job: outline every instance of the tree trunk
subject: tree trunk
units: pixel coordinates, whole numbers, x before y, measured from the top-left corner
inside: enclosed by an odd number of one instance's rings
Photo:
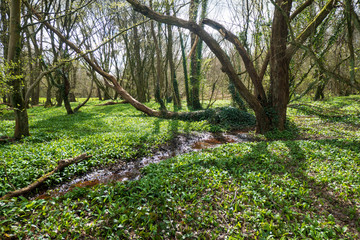
[[[201,46],[202,45],[200,45],[196,34],[192,32],[190,35],[191,41],[192,51],[191,49],[190,64],[190,84],[191,88],[190,93],[191,104],[190,108],[194,110],[202,109],[202,107],[200,101],[199,89],[200,85],[201,61],[201,55],[199,57],[199,49],[201,54]],[[189,20],[195,23],[198,15],[199,5],[199,0],[191,0],[190,4]]]
[[[31,105],[37,105],[39,104],[40,94],[40,82],[38,82],[38,83],[34,88],[31,93]],[[41,63],[40,65],[39,59],[37,59],[34,65],[33,71],[31,71],[30,75],[32,80],[30,86],[34,82],[38,75],[39,76],[41,72]]]
[[[150,29],[153,39],[156,53],[156,70],[155,97],[156,101],[160,104],[160,108],[161,112],[166,110],[166,106],[162,98],[162,94],[161,93],[162,87],[164,84],[164,78],[162,64],[162,56],[157,37],[155,32],[154,25],[153,21],[149,24],[151,24]],[[150,1],[150,6],[152,5],[152,1]]]
[[[63,159],[59,161],[58,160],[58,165],[51,171],[47,173],[28,186],[8,193],[0,198],[0,200],[4,200],[19,196],[25,195],[38,187],[45,181],[55,173],[60,171],[64,169],[64,168],[73,164],[78,163],[81,161],[93,157],[90,155],[88,155],[85,153],[70,159]]]
[[[352,13],[354,10],[352,0],[346,0],[345,15],[346,17],[348,37],[348,47],[350,55],[350,60],[349,58],[350,64],[350,81],[353,85],[355,82],[355,56],[354,47],[353,43],[354,41],[353,37],[354,29],[352,22]]]
[[[69,79],[67,73],[63,73],[63,85],[60,89],[62,90],[62,94],[65,108],[67,112],[69,115],[74,113],[71,107],[69,99],[70,85]]]
[[[47,78],[47,84],[48,84],[46,92],[46,101],[44,105],[45,108],[51,107],[53,105],[51,100],[52,96],[52,86],[50,80],[48,78],[49,78],[47,75],[46,79]]]
[[[134,51],[135,56],[136,68],[134,69],[136,73],[135,75],[135,79],[134,79],[136,86],[137,99],[141,102],[146,102],[145,83],[143,76],[143,68],[141,58],[140,39],[138,33],[138,28],[134,26],[133,30]],[[133,22],[135,26],[136,23],[135,12],[133,15]]]
[[[41,65],[40,67],[39,59],[34,58],[36,59],[34,63],[33,64],[30,60],[28,64],[29,70],[30,84],[29,86],[33,85],[36,80],[37,77],[40,73]],[[34,88],[30,90],[31,102],[30,102],[32,106],[40,104],[39,103],[39,99],[40,83],[38,83]],[[29,35],[31,34],[28,34],[27,44],[29,59],[34,59],[30,42],[31,41]]]
[[[168,35],[168,56],[167,56],[169,63],[171,81],[173,88],[174,104],[174,108],[177,109],[181,109],[181,100],[176,75],[176,71],[174,62],[173,49],[173,34],[172,27],[171,25],[167,25]],[[168,2],[167,7],[167,15],[170,15],[170,5]]]
[[[9,25],[8,16],[9,9],[8,8],[8,3],[5,1],[1,1],[0,4],[0,19],[2,26],[2,30],[0,33],[0,41],[2,44],[4,48],[3,49],[4,59],[7,59],[8,49],[8,34],[9,28],[8,30]]]
[[[15,124],[14,139],[20,139],[24,136],[30,136],[29,129],[28,116],[26,106],[22,92],[23,84],[23,78],[18,78],[21,74],[20,58],[21,50],[21,25],[20,27],[21,19],[21,0],[12,0],[10,3],[10,34],[8,52],[8,61],[11,66],[10,73],[12,77],[10,84],[12,88],[11,97],[11,102],[14,109],[15,115]]]
[[[272,32],[270,46],[270,105],[265,107],[272,121],[273,128],[277,128],[281,131],[285,129],[287,105],[289,100],[289,71],[290,59],[286,56],[288,32],[288,24],[292,0],[277,0],[276,3],[272,27]]]
[[[314,102],[315,101],[323,100],[324,99],[324,95],[325,83],[321,83],[317,86],[314,98]]]
[[[189,108],[191,105],[191,101],[189,91],[189,81],[187,67],[187,60],[185,52],[185,47],[182,35],[182,34],[179,30],[180,39],[180,43],[182,55],[183,70],[184,74],[184,79],[185,89],[187,105]]]
[[[97,87],[97,90],[98,98],[101,102],[103,100],[102,97],[101,91],[99,87]]]
[[[8,36],[9,30],[9,14],[8,3],[4,1],[1,1],[0,4],[0,22],[2,26],[1,28],[0,37],[0,42],[2,43],[3,47],[3,52],[4,56],[3,56],[6,61],[7,59],[8,50],[8,46],[9,34]],[[10,103],[8,96],[7,98],[7,93],[3,93],[5,94],[2,96],[3,103],[8,104]],[[0,79],[1,81],[1,76]]]
[[[62,106],[63,98],[63,96],[62,91],[59,87],[56,92],[56,98],[57,104],[56,102],[56,107],[60,107]]]
[[[104,88],[103,100],[108,100],[112,99],[109,93],[109,88],[110,87],[106,86]]]

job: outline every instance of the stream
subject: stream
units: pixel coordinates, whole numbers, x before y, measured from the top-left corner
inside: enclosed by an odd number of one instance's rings
[[[138,180],[141,176],[140,169],[152,163],[157,163],[163,160],[182,154],[220,146],[220,145],[228,143],[237,143],[251,141],[251,140],[245,132],[236,131],[225,133],[213,133],[207,132],[203,133],[179,134],[167,143],[154,150],[152,155],[143,157],[131,162],[120,161],[116,164],[104,169],[95,170],[82,176],[75,176],[72,180],[47,191],[34,197],[37,199],[44,199],[56,196],[62,195],[76,187],[87,187],[119,181]]]

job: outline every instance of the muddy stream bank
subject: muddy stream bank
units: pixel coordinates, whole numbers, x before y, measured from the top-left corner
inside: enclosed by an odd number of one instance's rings
[[[119,162],[103,169],[95,170],[82,176],[76,176],[70,181],[48,190],[33,197],[39,199],[52,197],[64,194],[76,187],[89,187],[101,184],[119,181],[136,180],[141,177],[140,169],[152,163],[157,163],[163,160],[179,155],[204,149],[217,147],[223,144],[230,143],[237,143],[251,141],[251,140],[246,133],[238,131],[232,131],[234,132],[222,133],[213,133],[207,132],[203,133],[179,134],[167,143],[154,150],[152,155],[143,157],[130,162],[119,161]]]

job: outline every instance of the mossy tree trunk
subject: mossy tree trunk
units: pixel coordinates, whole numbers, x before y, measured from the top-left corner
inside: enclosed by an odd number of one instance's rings
[[[200,101],[200,92],[201,70],[201,59],[202,45],[197,37],[196,33],[192,32],[190,36],[191,40],[191,45],[192,47],[190,59],[190,87],[191,85],[190,94],[190,108],[194,110],[198,110],[202,108]],[[198,16],[199,8],[199,0],[191,0],[190,4],[189,13],[189,20],[195,23]]]
[[[46,96],[46,100],[44,106],[46,108],[53,106],[52,99],[51,101],[52,95],[52,86],[48,76],[46,76],[47,82]]]
[[[184,80],[185,90],[187,106],[189,107],[191,106],[191,102],[189,90],[189,82],[187,66],[187,60],[185,52],[185,47],[182,35],[182,34],[179,30],[180,42],[182,57],[183,70],[184,76]]]
[[[287,105],[289,101],[289,72],[290,58],[286,55],[288,40],[288,21],[292,4],[292,0],[277,0],[276,5],[273,19],[272,28],[272,32],[270,44],[270,95],[268,100],[270,104],[269,105],[270,115],[268,115],[271,120],[274,127],[280,130],[285,130]]]
[[[152,20],[150,27],[151,34],[154,42],[154,46],[156,54],[156,66],[155,70],[156,74],[155,89],[155,97],[156,101],[160,104],[160,108],[161,112],[166,110],[166,106],[162,98],[161,90],[163,89],[164,83],[164,70],[162,64],[162,55],[157,36],[155,32],[154,22]],[[152,5],[152,1],[150,1],[150,5]]]
[[[0,1],[0,20],[1,28],[0,35],[0,42],[2,43],[4,56],[3,56],[6,61],[8,52],[9,30],[9,7],[8,3],[4,1]],[[8,104],[9,104],[9,101],[8,94],[5,92],[2,97],[3,103]],[[2,76],[0,76],[0,81],[4,79],[1,79]]]
[[[7,60],[11,67],[9,72],[11,80],[10,82],[11,88],[11,102],[14,109],[15,117],[15,124],[14,139],[20,139],[24,136],[30,136],[29,129],[28,116],[23,94],[23,81],[24,79],[22,75],[21,64],[20,60],[21,48],[21,0],[12,0],[10,3],[10,24],[8,53]]]
[[[182,108],[181,104],[181,100],[179,90],[178,84],[176,76],[176,70],[174,61],[173,50],[173,32],[172,27],[171,25],[167,25],[168,34],[167,45],[167,58],[169,63],[170,73],[170,77],[173,88],[174,104],[175,109],[180,109]],[[167,2],[166,9],[166,13],[169,17],[170,13],[170,8],[171,6],[169,2]]]

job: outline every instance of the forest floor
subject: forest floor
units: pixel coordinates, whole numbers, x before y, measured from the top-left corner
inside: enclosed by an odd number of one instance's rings
[[[228,141],[224,144],[178,155],[140,169],[140,176],[131,181],[116,181],[79,185],[66,192],[52,196],[51,192],[36,198],[37,194],[0,201],[0,239],[360,239],[360,96],[332,98],[321,102],[303,101],[290,104],[288,112],[289,120],[289,130],[284,132],[273,132],[266,135],[256,135],[252,127],[236,132],[246,135],[246,142]],[[93,156],[54,175],[36,193],[41,194],[47,189],[64,184],[78,176],[82,176],[91,171],[107,169],[155,154],[179,136],[191,136],[195,132],[225,132],[227,127],[214,125],[206,121],[190,122],[152,118],[139,113],[127,104],[120,104],[99,106],[100,101],[92,101],[77,114],[67,116],[63,108],[44,108],[40,106],[29,109],[31,136],[19,142],[4,141],[0,146],[0,197],[8,192],[28,185],[57,166],[58,160],[70,158],[86,153]],[[14,125],[12,113],[0,105],[0,136],[11,136]],[[216,102],[218,107],[225,106],[229,102]]]

